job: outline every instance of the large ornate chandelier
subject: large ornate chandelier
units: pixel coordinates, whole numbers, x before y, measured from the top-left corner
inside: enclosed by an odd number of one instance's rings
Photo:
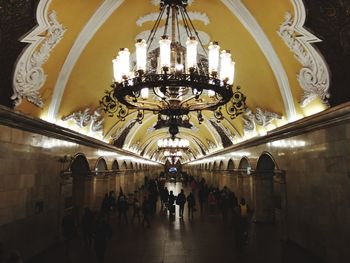
[[[114,82],[100,102],[106,112],[112,115],[116,114],[119,119],[124,120],[130,113],[137,112],[136,119],[140,124],[144,117],[145,112],[151,112],[158,115],[158,127],[168,126],[170,134],[174,137],[178,132],[178,127],[190,122],[190,113],[195,113],[200,124],[203,120],[202,111],[212,111],[218,121],[224,119],[223,108],[232,119],[245,111],[246,107],[245,101],[246,97],[240,92],[238,87],[233,92],[234,71],[235,67],[229,51],[225,50],[220,51],[220,45],[216,42],[211,42],[208,47],[208,54],[186,10],[188,0],[160,0],[160,12],[147,40],[136,40],[136,62],[130,63],[130,51],[126,48],[121,48],[113,62]],[[159,47],[153,50],[149,50],[155,39],[156,32],[160,30],[159,25],[165,13],[165,22],[163,35],[159,41]],[[181,29],[185,29],[187,37],[186,43],[181,42]],[[201,47],[201,53],[198,52],[198,43]],[[170,36],[168,34],[170,22],[171,27]],[[135,64],[132,71],[130,68],[131,64]]]

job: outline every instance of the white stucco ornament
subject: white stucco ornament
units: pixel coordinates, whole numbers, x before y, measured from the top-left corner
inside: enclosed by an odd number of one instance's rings
[[[46,24],[41,31],[36,32],[35,35],[30,34],[24,38],[21,42],[32,43],[26,49],[18,61],[14,72],[13,85],[14,93],[12,97],[16,107],[20,104],[24,98],[38,107],[43,107],[44,104],[39,92],[46,80],[46,76],[43,68],[42,67],[49,57],[51,52],[63,37],[66,30],[57,20],[56,11],[51,11],[47,18],[44,19]]]
[[[309,104],[313,100],[318,97],[328,106],[329,90],[330,81],[328,69],[325,62],[319,52],[310,44],[322,41],[304,29],[303,28],[303,22],[300,24],[305,18],[301,19],[294,19],[290,12],[286,12],[284,23],[281,24],[277,34],[283,39],[285,43],[294,54],[295,57],[303,67],[302,68],[297,76],[298,81],[301,87],[305,91],[300,101],[300,105],[303,107]]]
[[[74,112],[62,118],[62,121],[74,121],[75,125],[76,125],[80,128],[83,128],[89,126],[89,130],[90,134],[103,134],[103,127],[104,119],[101,114],[102,110],[99,106],[97,109],[91,112],[90,108],[86,108],[83,110]]]

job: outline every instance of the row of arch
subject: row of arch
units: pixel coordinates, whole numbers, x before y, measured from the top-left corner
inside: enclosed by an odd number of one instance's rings
[[[115,159],[109,169],[106,159],[103,157],[99,157],[95,163],[91,167],[87,158],[84,153],[77,153],[72,159],[69,166],[69,170],[74,173],[76,172],[78,173],[85,172],[89,173],[94,172],[115,172],[128,170],[132,170],[136,171],[141,170],[146,170],[150,168],[150,166],[146,164],[139,163],[133,162],[127,162],[126,160],[122,161]]]
[[[213,171],[218,170],[224,170],[222,171],[229,170],[227,171],[238,169],[238,170],[251,168],[249,169],[254,170],[272,170],[278,169],[278,166],[275,160],[271,154],[267,152],[263,152],[258,159],[255,169],[254,169],[253,164],[253,163],[247,156],[243,156],[239,161],[237,166],[236,167],[235,162],[233,159],[229,159],[226,164],[223,160],[219,161],[221,162],[215,161],[208,162],[193,166],[192,168],[209,170]]]

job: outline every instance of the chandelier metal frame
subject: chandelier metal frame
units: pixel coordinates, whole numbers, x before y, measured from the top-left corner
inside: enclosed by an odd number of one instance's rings
[[[202,110],[213,111],[215,118],[219,121],[224,119],[223,108],[232,120],[246,111],[245,95],[240,90],[240,86],[233,90],[234,67],[230,52],[224,50],[219,54],[220,47],[217,42],[211,42],[209,46],[209,57],[208,61],[201,59],[197,62],[197,47],[198,41],[202,49],[203,53],[208,55],[186,9],[188,0],[160,0],[160,12],[147,40],[138,40],[136,44],[136,65],[133,72],[130,71],[129,58],[130,53],[127,48],[121,49],[117,58],[113,60],[114,68],[114,81],[110,90],[105,92],[105,96],[101,99],[100,103],[106,113],[111,116],[115,114],[120,120],[124,120],[129,115],[129,111],[137,111],[136,120],[141,124],[144,117],[145,111],[157,114],[159,123],[167,120],[173,138],[178,131],[178,127],[183,120],[189,120],[189,114],[194,111],[200,124],[203,120]],[[157,62],[157,69],[150,67],[152,59],[146,57],[153,42],[164,14],[166,14],[163,36],[159,42],[159,58]],[[182,46],[179,20],[182,20],[182,27],[186,33],[188,38],[186,43],[187,49]],[[170,19],[171,21],[171,41],[167,36]],[[221,57],[220,68],[218,63]]]

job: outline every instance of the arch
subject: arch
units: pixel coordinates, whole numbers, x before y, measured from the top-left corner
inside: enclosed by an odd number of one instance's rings
[[[278,169],[278,167],[274,159],[271,154],[267,152],[263,152],[260,156],[257,163],[256,170],[263,171],[272,171],[276,169]]]
[[[205,163],[204,168],[207,169],[208,169],[208,163]]]
[[[234,167],[234,163],[232,159],[230,159],[227,166],[227,170],[232,170],[236,167]]]
[[[78,153],[74,156],[69,168],[73,175],[75,174],[90,173],[90,169],[89,164],[86,157],[83,153]]]
[[[212,170],[217,170],[218,166],[216,161],[215,163],[214,161]]]
[[[211,170],[212,168],[212,163],[209,163],[208,169]]]
[[[241,160],[240,160],[238,168],[241,169],[248,169],[246,168],[251,167],[249,159],[245,156],[244,157],[243,156]]]
[[[126,161],[123,161],[121,168],[122,170],[126,170],[127,169],[127,165]]]
[[[132,162],[130,162],[130,165],[129,167],[132,171],[134,168],[134,166]]]
[[[100,157],[97,161],[95,165],[95,166],[94,170],[97,171],[107,171],[108,169],[107,164],[104,158],[102,157]]]
[[[224,170],[224,163],[221,159],[218,169],[220,170]]]
[[[112,167],[111,167],[113,171],[115,171],[119,170],[119,165],[117,161],[118,160],[114,160],[113,164],[112,162]]]

